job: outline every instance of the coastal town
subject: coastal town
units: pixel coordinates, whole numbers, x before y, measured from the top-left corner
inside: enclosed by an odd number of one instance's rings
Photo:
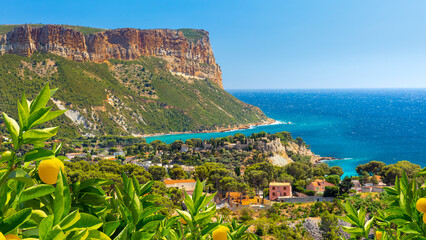
[[[72,162],[85,161],[91,163],[96,163],[100,161],[111,161],[124,165],[129,164],[139,166],[149,172],[153,169],[157,169],[157,172],[165,172],[160,178],[153,177],[163,183],[165,187],[179,189],[182,193],[193,194],[196,182],[195,172],[197,165],[176,160],[176,156],[171,161],[167,161],[172,155],[184,155],[197,156],[220,152],[231,151],[235,153],[248,153],[240,163],[231,162],[231,169],[238,169],[239,173],[235,172],[230,175],[244,180],[246,168],[255,163],[243,164],[256,158],[261,162],[265,162],[277,168],[282,168],[291,163],[298,162],[304,162],[309,164],[313,167],[330,158],[323,158],[311,152],[306,144],[299,138],[293,139],[289,133],[285,132],[277,134],[271,134],[261,133],[246,137],[242,134],[238,134],[224,138],[211,140],[192,139],[185,142],[177,141],[168,145],[158,141],[146,143],[144,139],[127,137],[82,138],[78,140],[64,143],[63,150],[66,161]],[[306,179],[306,184],[302,189],[298,186],[294,189],[294,178],[287,181],[269,181],[266,186],[258,191],[251,191],[247,189],[243,191],[235,191],[231,188],[226,191],[220,191],[215,198],[218,208],[228,208],[235,211],[242,208],[248,208],[259,209],[271,207],[274,203],[301,203],[332,202],[339,194],[329,189],[333,189],[338,192],[343,172],[339,172],[333,183],[326,181],[329,174]],[[360,193],[380,193],[386,185],[378,174],[363,179],[358,176],[354,176],[350,178],[348,195],[353,195]],[[182,172],[179,178],[170,178],[170,171],[178,169]],[[64,142],[57,139],[44,144],[52,147]],[[3,141],[9,141],[8,137],[3,137]]]

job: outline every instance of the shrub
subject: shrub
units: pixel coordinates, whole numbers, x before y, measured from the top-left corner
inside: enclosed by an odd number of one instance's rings
[[[395,187],[388,187],[384,189],[388,196],[387,198],[388,208],[383,210],[376,210],[368,221],[365,220],[366,212],[366,207],[362,206],[357,212],[351,203],[347,201],[345,206],[346,216],[340,218],[351,224],[351,227],[343,227],[343,230],[351,234],[351,238],[363,238],[367,239],[369,237],[370,229],[374,228],[377,237],[383,240],[394,239],[425,239],[426,233],[425,214],[422,208],[418,209],[418,204],[420,200],[426,197],[426,189],[421,185],[425,180],[420,181],[419,177],[426,176],[426,168],[416,174],[410,181],[404,171],[401,178],[396,177],[395,183]]]
[[[39,166],[44,161],[64,161],[64,156],[57,156],[61,150],[61,145],[54,146],[51,150],[44,148],[44,142],[55,135],[60,127],[42,128],[34,128],[41,124],[49,121],[61,115],[65,111],[51,111],[51,107],[46,107],[51,96],[55,93],[56,89],[51,90],[47,84],[32,102],[27,101],[25,94],[18,103],[18,122],[3,113],[4,123],[9,132],[13,145],[12,151],[3,153],[0,163],[6,162],[0,170],[0,234],[5,235],[12,234],[20,237],[45,240],[58,239],[99,239],[103,240],[114,239],[174,239],[212,239],[211,234],[216,228],[229,228],[228,237],[232,239],[258,239],[255,235],[247,232],[248,226],[235,223],[225,223],[222,219],[212,220],[216,213],[216,205],[211,201],[216,194],[208,195],[202,192],[205,182],[197,181],[192,197],[185,193],[184,202],[187,210],[176,210],[178,216],[168,217],[160,213],[164,206],[155,203],[157,196],[150,194],[154,181],[150,181],[141,185],[135,175],[131,178],[122,172],[121,185],[106,179],[89,179],[68,184],[62,165],[51,168],[58,172],[55,184],[44,184],[39,177]],[[102,187],[109,186],[106,192]]]

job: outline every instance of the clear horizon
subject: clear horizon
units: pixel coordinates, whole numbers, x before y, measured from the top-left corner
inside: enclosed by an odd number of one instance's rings
[[[332,0],[324,2],[312,1],[232,1],[191,1],[180,2],[168,0],[160,1],[128,1],[124,4],[113,1],[91,1],[55,2],[41,0],[36,2],[32,1],[13,1],[0,8],[0,24],[36,23],[76,25],[110,29],[128,27],[145,29],[158,28],[167,28],[171,29],[188,28],[204,29],[210,32],[210,39],[217,63],[221,66],[223,73],[223,82],[225,89],[333,89],[398,88],[426,88],[426,2],[415,0],[401,2],[396,0],[371,2],[367,0],[353,1],[344,1]]]

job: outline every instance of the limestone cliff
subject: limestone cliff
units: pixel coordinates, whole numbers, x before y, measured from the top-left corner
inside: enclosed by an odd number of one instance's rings
[[[274,165],[283,166],[294,161],[291,158],[287,153],[293,153],[298,154],[304,156],[310,156],[312,164],[316,164],[319,161],[325,158],[315,154],[308,148],[304,145],[300,146],[294,142],[287,142],[284,146],[280,139],[276,138],[277,139],[267,142],[259,142],[255,145],[255,149],[264,153],[270,153],[274,154],[270,158],[270,160]]]
[[[201,37],[195,38],[186,37],[182,31],[164,29],[142,30],[127,28],[111,30],[107,30],[89,35],[85,35],[76,30],[56,25],[46,25],[42,27],[32,27],[28,25],[23,25],[15,28],[9,32],[0,35],[0,54],[15,54],[27,57],[38,51],[52,53],[70,59],[82,62],[86,61],[101,62],[109,59],[130,60],[134,60],[144,56],[156,56],[165,60],[167,64],[167,68],[172,72],[202,78],[208,78],[223,89],[220,67],[216,64],[213,52],[210,43],[208,32],[203,30],[191,30]]]

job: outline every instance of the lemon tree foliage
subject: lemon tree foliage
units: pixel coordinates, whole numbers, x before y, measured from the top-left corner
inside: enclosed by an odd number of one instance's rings
[[[349,201],[345,205],[346,216],[340,218],[351,224],[351,227],[342,227],[345,231],[351,234],[351,239],[368,239],[370,232],[375,231],[375,238],[384,240],[395,239],[426,239],[426,191],[423,180],[426,175],[426,168],[416,174],[410,180],[404,172],[401,178],[396,178],[395,187],[386,187],[385,192],[387,196],[387,200],[390,207],[386,209],[375,212],[373,216],[366,217],[366,210],[362,207],[357,211]]]
[[[44,141],[56,135],[59,127],[36,128],[41,124],[54,119],[66,111],[53,111],[46,105],[56,90],[46,85],[32,102],[28,101],[24,94],[18,104],[18,122],[3,112],[3,120],[11,138],[14,150],[2,152],[0,162],[7,167],[0,169],[0,239],[38,239],[43,240],[70,239],[74,240],[81,239],[121,240],[128,239],[143,240],[153,239],[176,240],[186,239],[190,240],[207,239],[221,240],[226,239],[259,239],[255,235],[247,231],[248,227],[236,222],[226,223],[221,219],[212,220],[216,217],[216,206],[212,200],[215,194],[210,195],[203,193],[204,183],[197,181],[195,190],[192,196],[185,193],[184,202],[187,210],[177,210],[174,216],[168,217],[160,213],[162,207],[155,203],[157,196],[150,194],[153,180],[141,185],[136,177],[129,178],[123,172],[121,185],[107,179],[89,179],[68,185],[64,171],[63,156],[58,156],[62,146],[58,145],[49,150],[44,147]],[[23,152],[22,148],[29,145],[33,146],[30,151]]]

